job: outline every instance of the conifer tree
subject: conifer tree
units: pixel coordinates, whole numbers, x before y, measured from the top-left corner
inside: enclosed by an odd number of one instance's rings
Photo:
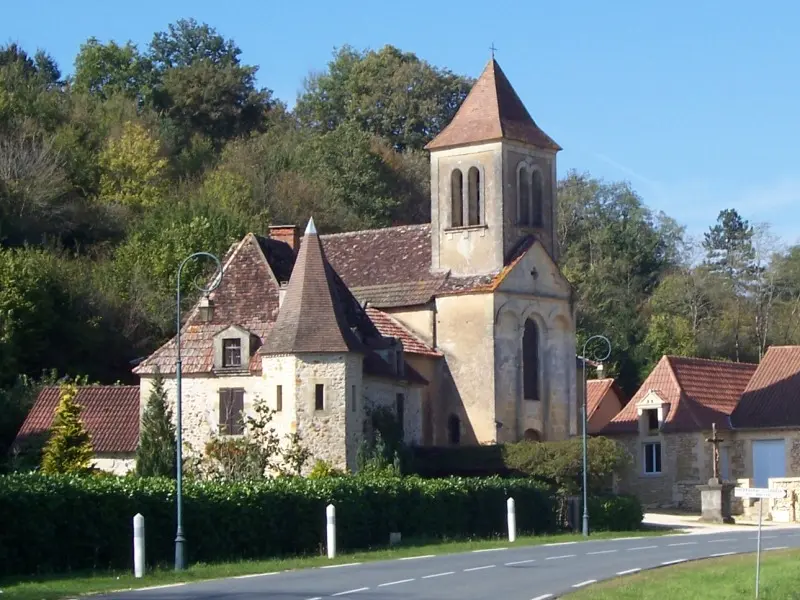
[[[47,474],[70,473],[80,473],[89,472],[93,451],[89,434],[80,418],[82,408],[76,401],[78,389],[74,383],[63,383],[60,388],[60,401],[56,410],[51,430],[51,435],[44,449],[41,466],[41,472]]]
[[[137,449],[136,460],[136,474],[145,477],[175,477],[177,460],[175,427],[172,421],[172,413],[168,405],[163,375],[157,371],[154,378],[152,387],[145,410],[142,416],[139,445]]]

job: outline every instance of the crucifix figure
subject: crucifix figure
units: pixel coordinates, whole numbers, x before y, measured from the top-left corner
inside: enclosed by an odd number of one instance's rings
[[[719,445],[724,439],[717,437],[716,427],[715,423],[712,423],[712,437],[705,440],[713,445],[713,479],[719,481],[719,460],[720,456],[719,451]]]

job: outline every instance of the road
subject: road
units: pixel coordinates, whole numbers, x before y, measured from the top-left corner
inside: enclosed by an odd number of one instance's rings
[[[332,598],[352,600],[544,600],[555,598],[602,580],[643,570],[696,559],[756,551],[756,528],[749,528],[744,531],[669,535],[654,537],[625,538],[486,550],[447,555],[429,556],[342,565],[136,590],[100,596],[107,599],[178,600],[198,599],[213,600],[326,600]],[[800,528],[770,528],[762,533],[762,551],[800,547]]]

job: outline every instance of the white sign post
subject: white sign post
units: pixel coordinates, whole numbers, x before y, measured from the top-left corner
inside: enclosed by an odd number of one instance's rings
[[[330,560],[336,557],[336,526],[335,509],[334,505],[330,504],[326,508],[326,519],[327,555]]]
[[[786,497],[786,489],[754,488],[740,488],[738,487],[734,489],[734,497],[759,499],[759,512],[757,542],[757,555],[756,572],[755,597],[758,598],[759,592],[760,565],[761,543],[762,521],[763,499],[778,499]]]
[[[134,559],[134,574],[136,578],[143,578],[145,562],[145,522],[144,517],[138,513],[133,517],[133,537]]]
[[[515,502],[513,498],[507,498],[507,514],[508,532],[508,536],[509,542],[515,542],[516,538],[516,523],[515,506]]]

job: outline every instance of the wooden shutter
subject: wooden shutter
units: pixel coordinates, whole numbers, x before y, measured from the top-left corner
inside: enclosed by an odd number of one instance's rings
[[[232,398],[233,409],[231,412],[231,428],[233,435],[242,435],[244,432],[244,409],[243,405],[244,393],[244,389],[236,389],[231,391],[233,392],[233,400]]]
[[[230,420],[230,414],[232,402],[232,389],[219,389],[219,431],[221,435],[230,435],[231,432],[229,428]]]
[[[243,421],[243,404],[244,390],[224,388],[219,390],[219,430],[221,435],[240,435],[244,432]]]

